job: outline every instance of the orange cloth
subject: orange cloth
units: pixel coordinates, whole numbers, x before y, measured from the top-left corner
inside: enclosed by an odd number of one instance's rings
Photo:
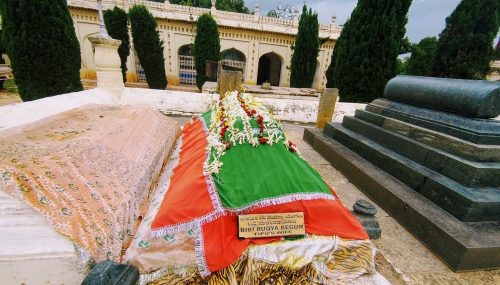
[[[336,235],[346,239],[358,239],[363,240],[369,238],[363,227],[351,213],[338,200],[320,200],[300,201],[260,208],[248,213],[252,214],[281,213],[304,212],[305,226],[306,233],[311,234],[327,236],[332,236]],[[211,272],[215,272],[228,266],[238,259],[248,246],[254,244],[263,244],[274,241],[280,240],[280,238],[239,239],[238,236],[237,216],[225,216],[203,226],[204,242],[205,253],[208,267]]]
[[[207,141],[201,120],[196,120],[184,126],[182,137],[183,142],[180,155],[180,160],[172,175],[169,188],[156,215],[151,226],[154,230],[165,224],[176,226],[181,222],[188,222],[204,216],[215,210],[210,197],[203,169],[204,163],[207,157],[206,153]],[[196,207],[192,207],[192,203],[196,203]]]

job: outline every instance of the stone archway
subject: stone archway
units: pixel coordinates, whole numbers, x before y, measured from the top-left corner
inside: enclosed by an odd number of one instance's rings
[[[242,70],[242,80],[243,82],[245,78],[245,74],[246,58],[244,54],[244,53],[234,48],[230,48],[225,50],[221,52],[221,58],[222,64],[238,68]]]
[[[265,54],[261,56],[259,60],[257,80],[257,85],[261,85],[265,82],[269,82],[271,86],[280,86],[281,73],[282,61],[280,57],[274,52],[270,52]]]
[[[195,62],[193,53],[194,49],[194,44],[188,44],[180,47],[178,51],[179,75],[179,80],[181,85],[196,85],[196,77],[197,75],[195,66]]]

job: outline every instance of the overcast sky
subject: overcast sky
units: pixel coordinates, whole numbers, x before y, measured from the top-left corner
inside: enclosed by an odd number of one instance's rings
[[[438,36],[445,26],[445,20],[457,6],[460,0],[414,0],[409,11],[407,29],[407,35],[412,42],[417,42],[427,36]],[[349,18],[352,11],[357,4],[357,0],[306,0],[308,1],[292,0],[285,1],[279,0],[245,0],[246,5],[252,12],[256,3],[260,3],[260,14],[264,15],[271,9],[275,8],[281,2],[285,4],[289,4],[301,10],[304,3],[305,3],[318,13],[320,23],[330,23],[333,15],[337,15],[337,23],[341,25]]]

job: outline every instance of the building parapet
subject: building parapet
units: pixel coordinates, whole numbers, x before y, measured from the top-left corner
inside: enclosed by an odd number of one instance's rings
[[[148,9],[156,18],[188,22],[196,21],[198,17],[204,13],[213,13],[218,25],[223,26],[260,31],[263,30],[284,34],[289,34],[293,35],[297,34],[298,28],[298,22],[290,19],[286,19],[240,13],[186,6],[171,4],[168,1],[164,3],[141,0],[102,0],[103,9],[110,9],[117,6],[128,11],[130,7],[136,4],[144,4]],[[341,31],[341,27],[332,22],[331,24],[319,24],[319,36],[322,38],[327,38],[335,40],[339,37]],[[69,7],[97,10],[97,2],[94,0],[66,0]]]

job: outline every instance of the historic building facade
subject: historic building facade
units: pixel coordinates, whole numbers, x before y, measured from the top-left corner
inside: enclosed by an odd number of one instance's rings
[[[109,9],[116,6],[127,10],[136,3],[144,4],[157,19],[160,36],[164,43],[165,70],[170,85],[194,85],[196,73],[194,69],[194,59],[192,55],[192,48],[196,32],[196,20],[201,14],[209,12],[213,15],[217,22],[220,36],[222,60],[227,64],[240,67],[244,70],[244,82],[250,84],[260,84],[267,81],[274,86],[290,86],[290,68],[292,53],[292,47],[298,28],[298,17],[296,13],[291,20],[261,16],[257,4],[253,15],[221,11],[214,8],[208,9],[170,4],[166,1],[162,3],[132,0],[103,0],[103,9]],[[89,36],[98,33],[98,23],[97,4],[95,0],[68,0],[68,5],[74,22],[76,33],[80,43],[82,58],[81,76],[85,79],[95,79],[95,70],[92,47],[88,40]],[[322,89],[326,84],[325,72],[328,67],[335,41],[340,34],[341,28],[331,18],[333,23],[320,25],[319,37],[329,39],[321,46],[317,61],[317,68],[313,88]],[[144,74],[136,55],[132,46],[130,55],[127,63],[128,68],[127,77],[128,82],[139,82],[144,81]]]

